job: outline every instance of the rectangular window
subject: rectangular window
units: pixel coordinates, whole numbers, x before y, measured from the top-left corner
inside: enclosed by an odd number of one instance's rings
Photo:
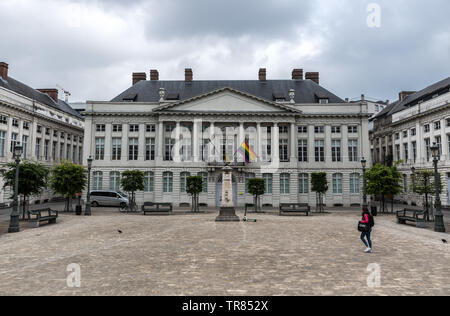
[[[10,153],[14,153],[14,149],[17,144],[18,140],[18,134],[14,133],[11,134]]]
[[[396,147],[396,153],[397,161],[401,160],[400,145],[397,144],[395,147]]]
[[[430,126],[431,125],[428,124],[424,125],[424,131],[425,133],[429,133],[431,130]]]
[[[299,140],[298,143],[298,158],[299,162],[308,162],[308,141],[306,140]]]
[[[300,174],[299,177],[299,194],[305,194],[309,193],[309,175],[307,174]]]
[[[341,141],[339,140],[332,140],[332,161],[335,162],[341,162]]]
[[[288,134],[288,126],[279,126],[279,134]]]
[[[111,172],[110,175],[110,190],[113,191],[120,191],[120,172]]]
[[[30,125],[29,122],[23,122],[23,129],[25,130],[29,130]]]
[[[348,126],[348,133],[351,134],[357,134],[358,132],[358,126]]]
[[[290,175],[288,174],[281,174],[280,177],[280,194],[289,194],[290,192]]]
[[[299,126],[298,129],[298,133],[301,134],[307,134],[308,132],[308,127],[306,126]]]
[[[406,144],[405,142],[403,146],[404,148],[404,161],[405,159],[404,163],[407,163],[409,159],[409,150],[407,142]]]
[[[209,139],[202,139],[201,142],[199,150],[200,150],[200,160],[203,161],[207,161],[209,156]]]
[[[95,160],[104,160],[105,152],[105,139],[103,138],[96,138],[95,141],[96,145],[95,156]]]
[[[23,135],[22,138],[23,155],[23,159],[27,160],[28,144],[28,136]]]
[[[97,124],[96,127],[96,132],[105,132],[106,130],[106,125],[102,124]]]
[[[417,144],[416,142],[412,142],[412,146],[413,160],[415,164],[417,161]]]
[[[341,127],[339,126],[333,126],[332,125],[331,130],[333,134],[340,134],[341,132]]]
[[[145,192],[154,192],[154,173],[152,172],[147,172],[145,173],[144,184],[145,188]]]
[[[265,181],[265,194],[272,194],[273,192],[272,185],[273,187],[273,175],[271,174],[263,174],[263,177]]]
[[[353,194],[359,194],[360,192],[360,175],[356,173],[350,175],[350,193]]]
[[[325,162],[324,142],[324,141],[325,140],[316,140],[315,143],[315,161],[318,162]]]
[[[60,147],[58,148],[60,148],[59,155],[60,160],[63,160],[64,158],[64,145],[65,145],[64,143],[60,143]]]
[[[103,173],[101,172],[94,172],[93,177],[93,190],[102,190],[103,188]]]
[[[75,163],[76,161],[77,154],[76,156],[77,147],[75,144],[73,147],[72,158],[72,162]]]
[[[442,156],[442,141],[441,136],[436,136],[435,138],[435,142],[436,144],[439,148],[439,157]]]
[[[403,138],[407,138],[408,136],[408,131],[403,131]]]
[[[135,124],[131,124],[129,127],[129,131],[132,132],[139,132],[139,125]]]
[[[334,174],[333,177],[333,194],[342,194],[342,174]]]
[[[155,160],[155,139],[153,138],[147,138],[146,141],[146,159],[147,161],[151,161]]]
[[[122,146],[122,139],[120,138],[113,138],[112,141],[112,160],[121,160]]]
[[[399,140],[400,138],[400,133],[396,133],[395,136],[395,140]]]
[[[324,132],[324,126],[315,126],[315,133],[318,134],[323,134]]]
[[[166,193],[172,193],[173,191],[173,174],[170,172],[164,172],[163,175],[163,192]]]
[[[348,147],[349,145],[349,161],[352,162],[358,162],[358,140],[349,140]]]
[[[19,127],[19,120],[14,118],[13,118],[12,122],[12,126],[15,127]]]
[[[122,125],[116,124],[115,123],[112,127],[112,131],[115,132],[122,132],[123,128]]]
[[[44,147],[44,158],[47,162],[49,159],[49,148],[50,142],[49,140],[45,140]]]
[[[139,144],[138,138],[129,138],[129,159],[130,161],[134,161],[138,160],[138,142]]]
[[[6,133],[4,131],[0,131],[0,157],[5,157],[5,149],[6,137]]]
[[[180,192],[182,193],[186,193],[187,178],[190,177],[190,174],[186,172],[182,172],[180,176]]]
[[[202,177],[202,193],[208,193],[208,173],[199,173],[198,175]]]
[[[147,124],[146,127],[146,132],[148,133],[152,133],[156,132],[156,125],[154,124]]]
[[[257,177],[254,175],[256,174],[250,173],[246,173],[245,176],[245,193],[247,194],[249,193],[248,189],[248,185],[249,179]]]
[[[41,147],[41,140],[42,139],[38,138],[37,137],[36,142],[35,155],[37,160],[40,160],[41,159],[40,155]]]
[[[2,124],[7,125],[8,123],[8,117],[4,115],[0,115],[0,124]]]
[[[45,130],[45,134],[48,135],[50,135],[50,128],[46,128]]]
[[[172,161],[173,159],[172,153],[175,140],[171,138],[166,138],[165,141],[165,161]]]
[[[426,140],[425,138],[425,146],[426,156],[427,162],[429,162],[431,157],[431,141],[428,137]]]
[[[442,122],[438,121],[434,123],[434,129],[436,130],[440,130],[441,128],[441,123]]]
[[[66,147],[66,156],[67,158],[65,159],[70,160],[71,156],[70,157],[71,148],[70,144],[67,144]]]
[[[289,140],[287,139],[280,139],[279,149],[280,151],[280,160],[281,162],[285,162],[289,161],[289,154],[288,150],[289,144]]]
[[[407,174],[403,174],[403,181],[404,189],[403,187],[404,193],[408,193],[408,178]]]
[[[416,136],[417,133],[416,128],[412,128],[414,129],[411,129],[411,136]]]

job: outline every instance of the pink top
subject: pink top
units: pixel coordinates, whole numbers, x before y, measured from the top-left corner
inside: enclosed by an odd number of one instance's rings
[[[363,214],[363,218],[362,223],[369,223],[369,215],[367,214]]]

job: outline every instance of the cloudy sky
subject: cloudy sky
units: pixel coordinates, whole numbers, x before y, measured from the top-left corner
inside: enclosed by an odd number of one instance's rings
[[[159,69],[161,80],[179,80],[184,78],[184,68],[193,68],[194,80],[223,79],[257,79],[258,68],[267,68],[268,79],[290,79],[292,68],[302,68],[306,71],[319,71],[322,85],[343,98],[356,98],[363,93],[370,98],[395,100],[400,90],[417,90],[450,76],[450,0],[382,0],[378,1],[350,0],[166,0],[0,0],[0,60],[10,64],[10,76],[37,88],[51,88],[58,84],[73,92],[70,101],[109,100],[130,86],[132,72],[147,72],[151,69]]]

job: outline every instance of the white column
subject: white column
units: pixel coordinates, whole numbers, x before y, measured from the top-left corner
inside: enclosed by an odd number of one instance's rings
[[[237,149],[242,145],[245,140],[245,134],[244,123],[242,122],[240,122],[239,129],[239,134],[238,143],[236,149]],[[245,160],[245,158],[241,155],[237,154],[237,156],[236,157],[238,162],[244,162]],[[234,160],[234,157],[230,157],[231,160]]]
[[[129,124],[123,124],[122,131],[122,151],[121,160],[124,161],[128,161],[129,156],[128,149],[129,151],[128,142]]]
[[[278,163],[280,161],[279,148],[279,128],[278,123],[274,123],[274,130],[272,134],[272,144],[273,148],[272,153],[273,153],[272,162]]]
[[[83,164],[85,165],[87,164],[87,160],[92,154],[92,116],[87,115],[85,121],[84,140],[83,142],[84,146],[83,157]],[[43,143],[44,141],[44,137],[42,137],[41,140],[41,152],[42,150]],[[65,139],[66,137],[65,141],[66,147],[68,143],[67,138],[67,134],[66,132]],[[64,153],[65,156],[67,152],[67,146]]]
[[[146,147],[145,149],[146,140],[145,136],[146,128],[146,124],[139,124],[138,145],[139,143],[138,152],[138,160],[140,161],[144,161],[145,159]]]
[[[180,162],[180,151],[181,147],[180,140],[181,127],[181,123],[178,121],[177,123],[176,121],[175,138],[175,144],[173,148],[174,148],[174,154],[173,158],[175,162]]]
[[[214,149],[214,145],[212,144],[216,144],[215,133],[215,123],[213,122],[210,123],[209,132],[209,137],[210,141],[209,146],[209,157],[210,155],[209,161],[213,161],[217,160],[217,159],[216,155],[219,154],[215,151],[219,149],[216,146],[216,150]]]
[[[192,154],[192,158],[194,162],[198,162],[199,160],[199,123],[202,121],[199,119],[194,119],[193,126],[193,136],[192,147],[193,145]]]
[[[36,147],[37,129],[37,123],[35,120],[35,118],[33,118],[31,129],[30,137],[29,142],[29,157],[31,157],[33,159],[38,160],[39,158],[40,157],[36,157]]]
[[[105,129],[106,133],[105,134],[105,161],[111,161],[112,155],[112,136],[111,138],[112,132],[112,124],[106,124]]]
[[[449,150],[448,145],[446,130],[446,120],[444,119],[442,120],[441,121],[441,133],[442,151],[441,160],[444,161],[448,159],[448,154]]]
[[[324,126],[325,132],[325,137],[324,141],[325,151],[324,149],[325,157],[325,163],[332,163],[332,159],[331,142],[331,127],[330,125],[326,125]]]
[[[343,125],[341,126],[342,140],[342,145],[343,163],[346,164],[349,162],[349,153],[348,148],[349,150],[348,143],[349,139],[348,134],[348,127],[347,125]],[[378,147],[378,146],[379,145],[375,146]]]
[[[290,144],[291,144],[290,155],[290,159],[291,163],[295,163],[296,161],[297,153],[297,139],[296,134],[297,136],[296,129],[296,125],[295,123],[291,123]]]
[[[8,127],[6,132],[5,151],[5,157],[7,157],[9,161],[10,160],[11,160],[13,156],[12,152],[10,151],[11,147],[12,126],[12,121],[13,119],[10,115],[8,118]]]
[[[162,121],[160,121],[158,125],[158,129],[157,142],[156,147],[157,145],[157,158],[156,160],[160,162],[164,160],[164,122]]]
[[[261,156],[262,152],[261,148],[262,144],[261,136],[261,124],[259,121],[257,124],[256,147],[255,145],[256,149],[255,147],[257,158],[258,156],[257,161],[260,162],[261,160]]]

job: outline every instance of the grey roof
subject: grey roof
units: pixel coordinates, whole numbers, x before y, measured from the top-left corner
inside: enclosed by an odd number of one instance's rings
[[[450,88],[450,77],[447,78],[432,85],[431,85],[424,89],[406,97],[403,101],[397,103],[389,112],[390,116],[391,115],[406,109],[418,103],[418,101],[425,99],[442,90]]]
[[[194,81],[190,82],[182,81],[140,81],[110,101],[113,102],[123,102],[126,97],[134,94],[138,95],[135,102],[158,102],[160,98],[159,93],[159,88],[165,88],[166,95],[173,94],[178,94],[180,102],[201,95],[224,88],[230,88],[271,102],[274,101],[274,95],[283,95],[289,100],[289,90],[295,89],[295,103],[317,103],[317,95],[329,97],[329,103],[345,103],[345,101],[335,95],[314,82],[310,80],[269,80],[265,81],[251,80],[247,81]]]
[[[48,95],[30,87],[25,84],[10,77],[8,77],[6,81],[0,78],[0,87],[8,89],[14,92],[46,105],[77,117],[83,119],[79,112],[75,111],[71,106],[64,101],[60,100],[56,102]]]

